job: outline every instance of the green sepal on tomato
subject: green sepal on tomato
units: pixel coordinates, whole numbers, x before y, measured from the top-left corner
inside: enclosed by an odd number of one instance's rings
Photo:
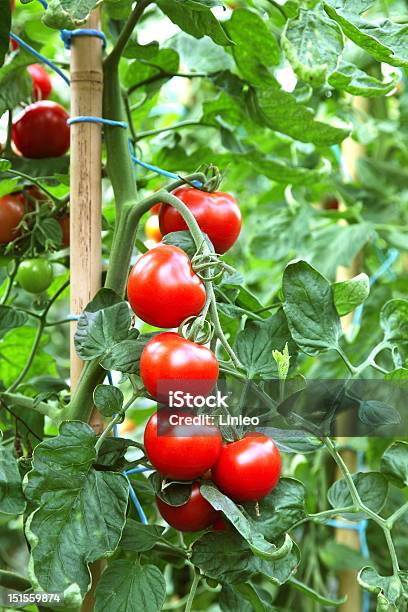
[[[198,315],[204,306],[206,299],[206,292],[203,282],[194,272],[187,254],[181,249],[175,246],[165,245],[160,244],[140,257],[130,272],[127,289],[128,299],[133,310],[138,317],[151,325],[163,328],[170,328],[177,327],[187,318],[194,315]]]
[[[202,530],[208,528],[216,522],[219,516],[219,512],[215,510],[201,494],[200,490],[200,486],[197,481],[192,484],[191,494],[187,502],[179,506],[171,506],[157,496],[156,501],[158,509],[161,515],[168,524],[179,531],[188,532],[193,532]]]
[[[182,423],[181,419],[186,413],[169,412],[165,409],[151,416],[146,426],[144,434],[144,444],[149,461],[164,478],[185,481],[192,480],[199,477],[214,465],[222,448],[222,439],[220,431],[216,426],[208,425],[187,425]],[[170,415],[176,416],[178,423],[173,425],[170,419]]]
[[[47,290],[51,284],[54,277],[52,265],[48,260],[41,258],[34,258],[22,261],[19,266],[17,271],[16,280],[25,291],[35,294],[39,294]]]
[[[210,193],[190,187],[181,187],[171,192],[186,205],[194,216],[200,228],[210,239],[217,253],[222,254],[229,250],[237,240],[241,230],[242,218],[240,209],[234,198],[229,193],[217,192]],[[159,218],[161,234],[165,235],[169,233],[188,229],[187,225],[180,213],[173,206],[166,204],[162,204],[160,209]]]

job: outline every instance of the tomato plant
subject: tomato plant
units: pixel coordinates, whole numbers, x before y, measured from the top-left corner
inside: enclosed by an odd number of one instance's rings
[[[408,437],[406,411],[408,300],[407,89],[408,51],[407,9],[402,0],[278,0],[175,0],[12,2],[0,2],[0,609],[113,612],[290,611],[404,612],[407,606]]]

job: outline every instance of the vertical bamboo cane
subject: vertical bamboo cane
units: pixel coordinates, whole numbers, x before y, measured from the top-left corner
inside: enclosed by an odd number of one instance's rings
[[[339,573],[339,594],[342,596],[347,595],[347,600],[343,605],[338,608],[339,612],[360,612],[361,608],[361,590],[357,582],[357,570],[344,570]],[[349,137],[344,142],[342,146],[342,154],[347,171],[351,178],[355,181],[357,173],[357,165],[358,159],[364,156],[364,147]],[[349,529],[340,528],[336,530],[336,541],[358,551],[360,548],[359,536],[357,531]],[[340,266],[337,271],[337,281],[342,281],[354,277],[359,271],[359,262],[357,257],[349,268]],[[342,454],[343,459],[352,473],[356,471],[357,465],[355,453],[351,451],[345,450]],[[358,112],[367,111],[367,100],[363,98],[357,97],[353,99],[353,108]],[[353,312],[342,318],[342,324],[343,330],[346,334],[351,327],[353,316]],[[342,434],[342,419],[338,418],[337,432],[340,437]],[[342,443],[346,442],[347,438],[338,437],[338,441]],[[345,418],[350,419],[346,412]],[[341,477],[340,473],[337,477]]]
[[[90,123],[80,123],[71,125],[70,221],[70,275],[71,281],[70,306],[72,314],[79,314],[101,286],[101,125]],[[96,37],[74,37],[72,41],[71,54],[71,116],[102,116],[102,90],[103,86],[102,47],[101,40]],[[84,601],[82,608],[82,612],[91,612],[94,608],[94,594],[97,582],[105,565],[100,561],[91,565],[92,586]],[[71,325],[71,387],[75,390],[84,363],[77,357],[73,340],[77,325],[74,321]],[[95,9],[84,28],[100,29],[100,11]],[[97,433],[102,429],[103,423],[99,413],[94,411],[91,418],[91,424]]]

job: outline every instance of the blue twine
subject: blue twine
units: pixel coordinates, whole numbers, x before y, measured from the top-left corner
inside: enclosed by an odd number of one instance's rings
[[[142,524],[146,525],[148,524],[148,520],[141,505],[137,496],[134,490],[131,482],[126,472],[123,472],[123,473],[129,484],[130,488],[130,495],[133,502],[135,506]]]
[[[80,29],[70,30],[64,29],[60,31],[60,37],[64,44],[65,49],[71,49],[72,37],[84,37],[82,36],[96,37],[101,39],[103,44],[103,49],[105,49],[107,45],[106,35],[101,31],[94,29],[82,28],[84,29]]]
[[[10,38],[15,41],[23,48],[43,63],[45,64],[53,70],[64,80],[67,85],[70,85],[70,81],[68,77],[61,71],[59,67],[55,65],[55,64],[33,48],[18,36],[10,31],[9,36]]]
[[[137,467],[126,470],[126,474],[128,475],[146,472],[147,471],[153,471],[153,469],[152,468],[144,467],[140,466],[142,467]]]
[[[375,271],[369,280],[369,284],[370,288],[378,281],[380,277],[387,273],[399,256],[399,252],[396,248],[391,248],[388,252],[386,258],[376,272]],[[356,309],[353,316],[353,326],[359,327],[361,324],[364,304],[360,304]]]
[[[74,117],[67,120],[67,124],[70,125],[77,123],[95,123],[102,124],[115,127],[120,127],[126,129],[128,126],[126,122],[118,121],[107,119],[101,117],[87,116],[77,116],[79,117]]]
[[[47,4],[46,0],[38,0],[45,10],[48,8],[48,4]]]

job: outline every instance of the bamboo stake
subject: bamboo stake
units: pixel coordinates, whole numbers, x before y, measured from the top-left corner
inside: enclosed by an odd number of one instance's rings
[[[101,162],[102,148],[101,125],[89,122],[73,124],[71,128],[70,218],[70,275],[71,281],[70,308],[72,314],[80,314],[101,286]],[[72,41],[71,54],[71,117],[84,116],[102,117],[103,72],[102,63],[102,43],[98,37],[74,37]],[[104,568],[104,560],[91,564],[92,585],[81,608],[82,612],[92,612],[95,602],[94,595],[97,582]],[[71,388],[75,389],[84,363],[76,355],[74,345],[74,337],[76,329],[76,321],[71,326]],[[92,14],[84,27],[94,29],[100,29],[100,13],[97,8]],[[101,433],[103,426],[103,420],[98,412],[94,411],[89,422],[97,433]]]
[[[357,570],[342,570],[339,574],[339,596],[347,595],[347,601],[338,608],[339,612],[361,612],[361,590],[357,581]],[[342,145],[342,154],[346,170],[349,175],[354,181],[357,177],[357,160],[365,155],[364,146],[349,137]],[[336,542],[356,550],[360,550],[359,534],[356,530],[341,528],[336,530]],[[339,266],[336,277],[337,282],[349,279],[358,274],[360,266],[359,256],[357,257],[349,268]],[[347,438],[341,437],[347,427],[350,416],[345,412],[344,419],[340,417],[337,422],[338,443],[343,444],[347,443]],[[344,461],[353,474],[357,468],[356,454],[352,451],[345,450],[341,453]],[[356,96],[351,104],[357,113],[367,111],[367,100]],[[342,327],[345,334],[350,330],[354,313],[350,313],[342,318]]]
[[[70,188],[70,244],[71,262],[70,266],[71,280],[71,314],[79,314],[101,286],[101,126],[93,123],[79,123],[71,125],[71,165]],[[94,37],[74,37],[72,41],[71,56],[71,116],[102,116],[102,89],[103,83],[102,60],[102,48],[101,39]],[[76,321],[71,326],[71,387],[75,389],[84,363],[76,356],[73,340],[76,329]],[[99,11],[95,10],[84,27],[99,30],[100,22]]]

